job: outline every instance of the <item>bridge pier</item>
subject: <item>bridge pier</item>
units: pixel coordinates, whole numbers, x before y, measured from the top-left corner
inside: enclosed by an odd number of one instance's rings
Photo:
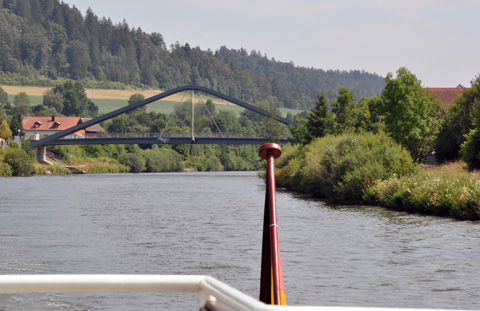
[[[38,162],[44,164],[49,165],[53,165],[52,163],[46,160],[46,146],[39,146],[41,147],[37,147],[36,154],[36,158]]]
[[[52,163],[46,160],[46,146],[44,145],[40,145],[42,146],[37,147],[36,154],[36,158],[39,163],[47,165],[53,165]],[[35,140],[39,140],[39,134],[36,132],[35,132],[32,140],[37,141]]]

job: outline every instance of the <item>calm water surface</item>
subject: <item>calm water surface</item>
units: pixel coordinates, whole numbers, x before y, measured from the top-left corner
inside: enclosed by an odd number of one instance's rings
[[[27,178],[0,178],[0,274],[69,274],[73,273],[130,274],[195,274],[210,275],[256,298],[259,286],[262,226],[265,186],[255,173],[221,173],[126,174],[53,176],[38,176]],[[277,199],[279,235],[288,304],[293,305],[310,305],[480,309],[480,224],[392,212],[375,207],[330,206],[320,201],[302,199],[290,193],[278,192]],[[122,294],[0,294],[0,310],[159,310],[167,307],[171,310],[198,310],[196,294]]]

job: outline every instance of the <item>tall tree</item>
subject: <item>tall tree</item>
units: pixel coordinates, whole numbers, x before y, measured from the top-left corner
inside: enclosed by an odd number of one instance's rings
[[[376,133],[385,131],[385,125],[383,121],[383,116],[379,115],[378,108],[381,104],[382,100],[379,95],[373,97],[367,98],[361,98],[359,102],[359,106],[368,106],[368,113],[365,113],[369,116],[369,120],[366,123],[366,130]]]
[[[46,64],[48,57],[46,46],[46,38],[43,33],[44,33],[44,29],[39,25],[30,28],[28,32],[24,33],[21,38],[20,47],[22,59],[25,63],[33,66],[37,69],[42,69]]]
[[[84,42],[78,40],[71,42],[67,49],[67,59],[70,65],[69,72],[73,79],[82,79],[86,77],[88,72],[88,69],[91,63],[89,54],[88,47]]]
[[[107,128],[108,132],[123,133],[125,133],[129,131],[129,127],[128,120],[123,116],[119,116],[115,118],[114,118],[110,124]]]
[[[48,38],[50,42],[51,46],[52,60],[51,58],[52,67],[60,68],[66,65],[66,60],[65,54],[67,38],[66,30],[61,26],[55,23],[50,23],[48,29]]]
[[[455,100],[453,104],[449,107],[442,124],[435,146],[435,157],[439,162],[452,161],[460,158],[459,152],[462,144],[471,130],[475,128],[474,111],[474,103],[480,101],[480,75],[472,81],[471,89],[463,91]]]
[[[0,107],[4,106],[8,104],[8,95],[2,87],[0,87]]]
[[[271,142],[279,142],[283,133],[285,126],[276,120],[275,116],[279,115],[278,109],[270,102],[266,102],[267,110],[271,115],[270,117],[264,117],[260,124],[260,130],[265,134],[264,138]]]
[[[357,108],[353,92],[348,89],[344,87],[339,88],[339,93],[336,99],[332,101],[332,111],[336,116],[336,121],[340,131],[354,131],[356,123],[356,110]]]
[[[442,108],[438,101],[435,101],[430,93],[422,89],[420,80],[406,68],[403,67],[397,70],[397,76],[394,78],[392,73],[388,73],[385,79],[386,85],[382,93],[382,101],[378,108],[380,113],[385,116],[385,120],[386,130],[392,138],[398,142],[411,153],[413,159],[417,162],[423,161],[429,153],[433,150],[433,146],[436,135],[438,133],[441,113]]]
[[[473,115],[474,127],[465,137],[466,140],[462,143],[460,152],[462,156],[462,160],[468,165],[469,170],[476,170],[480,169],[480,99],[473,103]]]
[[[12,132],[9,127],[6,120],[2,120],[0,127],[0,138],[5,139],[3,140],[7,139],[12,136]]]
[[[15,95],[13,103],[15,112],[23,116],[27,116],[30,113],[31,109],[30,104],[30,100],[28,96],[25,92],[21,92],[16,95]]]
[[[128,101],[128,104],[131,105],[141,101],[145,99],[145,96],[142,94],[140,93],[136,93],[131,95]],[[134,110],[137,111],[141,111],[145,112],[146,110],[146,106],[143,106],[136,109]]]
[[[13,133],[20,133],[21,136],[25,135],[25,133],[22,126],[22,116],[19,114],[17,114],[13,116],[10,122],[10,129],[11,129]]]
[[[56,92],[55,93],[53,89],[52,89],[45,91],[45,92],[43,96],[43,104],[44,106],[53,108],[58,112],[56,113],[61,113],[63,109],[64,104],[64,100],[62,95],[60,92]]]
[[[308,143],[313,139],[317,137],[322,137],[326,135],[334,132],[334,126],[335,118],[333,114],[329,109],[326,97],[324,91],[317,97],[317,101],[314,106],[308,118],[306,126],[308,135],[306,139],[306,143]]]
[[[62,113],[67,116],[89,116],[88,107],[89,101],[82,83],[77,81],[67,80],[67,81],[59,85],[53,89],[53,92],[61,94],[64,100],[64,106],[62,110]]]

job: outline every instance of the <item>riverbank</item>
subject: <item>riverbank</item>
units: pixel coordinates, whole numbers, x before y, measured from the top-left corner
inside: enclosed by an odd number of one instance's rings
[[[126,173],[130,171],[130,167],[121,163],[117,160],[106,156],[100,156],[95,158],[84,155],[82,156],[74,156],[70,155],[68,162],[64,159],[57,157],[46,159],[53,165],[47,165],[39,163],[35,160],[35,150],[29,148],[21,149],[16,145],[13,147],[0,148],[0,177],[24,176],[41,175],[64,175],[76,173],[96,174],[101,173]]]
[[[286,146],[282,155],[277,161],[276,179],[277,186],[338,204],[372,204],[399,211],[456,218],[462,220],[480,220],[480,178],[476,172],[467,172],[465,163],[459,162],[438,166],[422,167],[413,163],[411,158],[400,146],[384,135],[367,133],[359,135],[352,134],[337,136],[328,136],[314,140],[311,144],[304,146]]]
[[[455,218],[462,220],[480,220],[480,177],[477,172],[467,172],[464,162],[457,162],[439,166],[426,166],[422,168],[414,165],[409,155],[387,137],[382,135],[365,134],[357,135],[330,136],[315,141],[311,144],[303,147],[289,145],[284,147],[282,156],[276,162],[277,169],[276,174],[277,186],[288,190],[307,194],[312,197],[322,198],[332,203],[363,204],[379,205],[393,210]],[[130,154],[130,158],[119,161],[108,157],[72,157],[71,166],[88,174],[132,172],[132,168],[139,158]],[[25,167],[28,157],[24,161],[17,155],[12,154],[10,158],[15,159],[15,163],[5,163],[1,157],[5,150],[0,150],[0,176],[58,175],[72,174],[72,168],[59,163],[49,166],[36,163],[28,171]],[[151,167],[150,173],[160,161],[165,168],[160,167],[158,171],[166,171],[166,158],[154,160],[153,151],[149,150],[142,166]],[[170,171],[194,171],[199,169],[177,159],[180,164],[170,167]],[[14,174],[16,169],[28,173]]]
[[[91,174],[114,173],[129,173],[129,167],[123,165],[116,160],[104,157],[100,158],[94,159],[84,159],[84,161],[80,163],[73,163],[69,166],[64,164],[53,161],[51,161],[53,165],[48,165],[37,163],[34,164],[35,170],[35,175],[52,175],[83,174]]]
[[[379,181],[374,185],[365,190],[364,198],[367,203],[380,205],[390,209],[431,215],[451,217],[463,220],[480,220],[480,177],[477,172],[468,172],[466,164],[460,161],[439,166],[425,167],[416,174],[400,177],[395,176],[386,180]]]
[[[90,174],[112,173],[171,172],[222,171],[245,171],[250,170],[258,171],[260,166],[260,159],[254,150],[249,150],[254,161],[248,162],[243,158],[227,152],[227,156],[223,157],[224,163],[213,153],[209,156],[203,155],[188,156],[186,160],[177,152],[171,148],[159,148],[155,146],[151,149],[142,149],[135,145],[118,147],[110,145],[96,146],[69,146],[55,147],[47,153],[47,159],[52,165],[38,163],[35,159],[35,150],[30,148],[20,149],[15,143],[12,147],[0,148],[0,177],[43,175]]]

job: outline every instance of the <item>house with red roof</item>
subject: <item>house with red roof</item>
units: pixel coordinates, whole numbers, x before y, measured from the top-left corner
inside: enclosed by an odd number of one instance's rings
[[[456,88],[424,88],[428,91],[435,95],[442,101],[444,109],[447,110],[449,106],[453,103],[454,99],[461,93],[466,90],[468,90],[471,88],[466,88],[459,84]]]
[[[25,139],[31,139],[29,138],[38,139],[72,127],[90,120],[90,118],[70,117],[50,116],[52,117],[35,116],[30,117],[25,117],[22,122],[22,127],[25,133]],[[103,128],[98,124],[94,125],[78,131],[65,137],[72,138],[81,137],[88,133],[95,133],[104,132]],[[38,137],[31,137],[38,134]]]

